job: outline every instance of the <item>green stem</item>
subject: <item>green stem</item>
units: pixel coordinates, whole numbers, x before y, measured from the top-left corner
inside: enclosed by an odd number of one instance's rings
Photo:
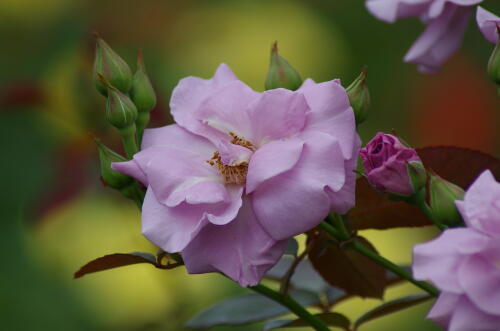
[[[427,205],[425,197],[426,193],[426,189],[422,189],[412,197],[406,201],[409,203],[419,208],[432,222],[436,227],[442,231],[446,230],[448,227],[445,225],[438,222],[433,219],[432,213],[430,207]]]
[[[122,139],[122,143],[124,147],[126,155],[127,155],[128,159],[132,159],[133,155],[137,153],[138,149],[136,141],[136,135],[135,137],[136,128],[135,124],[133,124],[129,126],[121,129],[119,129],[120,135]]]
[[[304,321],[308,322],[315,330],[322,331],[329,331],[329,329],[322,321],[318,319],[287,294],[282,294],[267,287],[261,284],[249,288],[254,291],[269,298],[278,303],[286,307]]]
[[[145,112],[139,111],[138,114],[136,121],[136,126],[137,130],[136,135],[139,147],[141,145],[142,141],[143,134],[146,127],[150,120],[150,112],[148,111]]]
[[[410,273],[380,255],[372,250],[366,247],[357,241],[352,239],[350,242],[346,242],[346,245],[380,265],[417,286],[433,296],[439,296],[439,291],[429,284],[428,283],[415,280]],[[321,222],[319,227],[331,235],[335,237],[338,232],[333,226],[325,222]],[[336,238],[342,241],[345,240],[342,238]]]

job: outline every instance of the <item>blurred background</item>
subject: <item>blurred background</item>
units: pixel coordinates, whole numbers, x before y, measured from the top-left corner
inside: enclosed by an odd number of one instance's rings
[[[424,28],[417,19],[402,20],[393,25],[378,21],[366,11],[363,0],[214,0],[210,1],[124,0],[1,0],[0,5],[0,133],[2,188],[0,192],[1,216],[0,247],[2,265],[0,273],[0,320],[3,330],[183,330],[183,324],[196,313],[221,299],[248,292],[218,275],[187,276],[183,267],[169,271],[155,269],[148,265],[129,266],[72,280],[72,275],[80,266],[97,257],[114,252],[148,251],[155,254],[155,248],[140,235],[140,215],[135,205],[100,183],[97,154],[91,136],[96,136],[109,146],[120,149],[117,135],[104,121],[104,99],[94,89],[91,76],[94,46],[93,31],[97,31],[133,67],[137,50],[143,48],[147,68],[159,98],[150,126],[155,127],[171,123],[167,105],[171,91],[181,77],[192,75],[209,78],[219,63],[226,62],[241,79],[257,90],[263,90],[271,43],[278,39],[281,53],[302,75],[320,81],[341,78],[346,87],[367,64],[373,104],[369,120],[360,127],[360,135],[365,142],[377,132],[394,130],[414,146],[453,145],[475,148],[498,156],[500,149],[498,125],[500,105],[495,86],[486,78],[485,67],[493,46],[485,41],[471,21],[463,48],[437,75],[421,75],[413,66],[402,62],[403,55]],[[436,234],[429,229],[403,230],[367,231],[363,235],[371,239],[382,253],[399,263],[411,263],[411,246]],[[364,330],[439,330],[423,318],[431,304],[425,304],[365,325]],[[340,304],[337,310],[354,318],[381,301],[356,299]],[[419,292],[413,285],[400,285],[387,291],[386,299]],[[488,9],[500,14],[500,2],[488,0],[483,5]],[[244,330],[260,330],[261,325],[240,328]],[[231,330],[235,327],[219,327],[214,330]]]

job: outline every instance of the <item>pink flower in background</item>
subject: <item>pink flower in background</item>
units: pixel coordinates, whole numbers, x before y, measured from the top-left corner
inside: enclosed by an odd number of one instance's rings
[[[405,62],[413,63],[418,65],[418,69],[423,72],[433,73],[439,71],[440,67],[456,52],[462,43],[464,32],[467,26],[468,20],[472,12],[472,7],[483,0],[369,0],[365,3],[368,9],[375,17],[390,23],[394,23],[398,18],[415,17],[420,18],[427,26],[425,30],[409,50],[404,58]]]
[[[331,211],[345,213],[354,205],[355,169],[359,141],[355,129],[354,115],[346,93],[337,80],[317,84],[308,79],[296,93],[282,88],[258,93],[240,81],[226,65],[221,64],[211,80],[189,77],[181,80],[173,92],[170,104],[171,112],[177,124],[155,129],[146,130],[141,150],[131,161],[113,164],[114,169],[138,178],[147,188],[142,214],[143,234],[153,243],[168,252],[181,252],[189,273],[222,272],[244,286],[256,285],[267,270],[275,264],[283,253],[287,239],[313,228]]]
[[[405,196],[412,195],[418,188],[413,185],[409,172],[409,164],[413,164],[418,163],[421,167],[421,161],[414,149],[406,147],[400,142],[398,138],[392,135],[379,132],[366,146],[359,151],[359,155],[361,156],[366,178],[370,184],[380,191]]]
[[[486,39],[492,43],[496,44],[499,40],[499,36],[498,29],[500,29],[500,18],[492,13],[478,6],[477,11],[476,19],[480,30]]]
[[[443,232],[440,237],[429,242],[415,246],[414,253],[413,269],[415,278],[432,281],[442,292],[428,316],[428,317],[451,331],[500,331],[500,184],[495,179],[490,171],[484,171],[467,191],[463,201],[455,202],[468,228],[449,229]]]

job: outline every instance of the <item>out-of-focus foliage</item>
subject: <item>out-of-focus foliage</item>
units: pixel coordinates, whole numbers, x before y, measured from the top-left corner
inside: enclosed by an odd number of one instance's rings
[[[494,84],[488,81],[485,69],[492,46],[485,41],[471,22],[462,51],[447,64],[438,76],[421,75],[413,67],[402,62],[403,55],[422,30],[422,25],[416,20],[404,20],[393,25],[378,21],[367,13],[362,0],[256,0],[119,1],[113,0],[1,0],[0,5],[0,137],[2,188],[0,195],[1,218],[0,245],[3,265],[0,274],[0,321],[6,330],[182,330],[184,323],[198,312],[221,299],[249,292],[217,275],[187,276],[183,268],[159,270],[148,265],[135,265],[90,275],[75,281],[71,276],[83,264],[97,257],[114,252],[156,251],[140,234],[139,214],[136,205],[99,183],[98,154],[90,136],[97,136],[108,146],[120,151],[118,136],[104,119],[104,98],[95,91],[92,79],[93,31],[98,31],[135,71],[136,51],[142,47],[149,77],[158,96],[157,106],[151,113],[151,127],[169,124],[168,102],[171,91],[180,78],[189,75],[208,77],[220,62],[228,63],[240,78],[256,89],[263,91],[271,44],[278,39],[281,54],[289,60],[302,76],[321,81],[339,77],[347,86],[366,64],[369,68],[371,103],[369,119],[359,128],[364,142],[376,132],[395,128],[415,146],[448,144],[476,148],[497,156],[500,148],[497,129],[499,102]],[[380,253],[400,264],[409,264],[412,244],[428,239],[435,233],[428,230],[401,229],[387,231],[363,230],[362,235],[374,243]],[[427,303],[366,324],[365,331],[384,329],[432,330],[433,324],[422,319],[429,307]],[[374,299],[352,299],[338,304],[338,311],[353,320],[382,302]],[[387,289],[386,300],[416,293],[415,288],[407,284]],[[499,1],[485,0],[484,7],[500,13]],[[261,325],[240,328],[244,330],[260,330]]]

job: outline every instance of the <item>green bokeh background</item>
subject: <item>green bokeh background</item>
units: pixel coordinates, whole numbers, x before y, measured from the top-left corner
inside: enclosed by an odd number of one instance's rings
[[[97,31],[132,65],[138,48],[143,48],[148,70],[159,97],[159,106],[154,112],[151,127],[169,124],[168,103],[171,91],[180,78],[190,75],[209,77],[220,62],[228,63],[241,79],[257,90],[262,91],[271,43],[278,39],[281,52],[303,76],[322,81],[340,77],[346,86],[367,64],[373,103],[369,120],[360,127],[360,135],[365,142],[378,131],[395,130],[413,145],[460,145],[499,155],[498,111],[500,107],[494,85],[487,80],[484,68],[493,46],[483,39],[471,20],[463,48],[443,69],[439,75],[421,75],[413,66],[402,62],[403,55],[424,28],[418,20],[404,20],[392,25],[377,20],[368,14],[362,0],[251,0],[178,1],[156,0],[135,1],[33,0],[1,0],[0,5],[0,138],[2,186],[0,193],[1,210],[0,247],[2,265],[0,273],[0,329],[8,330],[183,330],[183,324],[197,312],[220,299],[248,292],[218,275],[187,276],[183,268],[164,272],[140,264],[72,280],[72,275],[82,264],[96,257],[115,252],[156,251],[140,234],[140,215],[135,206],[99,183],[97,155],[90,136],[99,136],[107,145],[118,146],[116,133],[107,126],[103,118],[104,101],[93,88],[91,80],[93,49],[92,31]],[[373,241],[381,253],[399,263],[411,263],[411,246],[435,235],[432,229],[365,231],[364,235]],[[362,330],[439,330],[430,322],[424,320],[429,303],[366,325]],[[354,318],[381,301],[354,299],[338,305],[338,311]],[[414,286],[407,284],[388,289],[386,299],[419,292]],[[499,1],[487,0],[483,6],[500,14]],[[260,330],[260,325],[239,328],[243,330]],[[231,330],[235,327],[220,327],[215,330]]]

